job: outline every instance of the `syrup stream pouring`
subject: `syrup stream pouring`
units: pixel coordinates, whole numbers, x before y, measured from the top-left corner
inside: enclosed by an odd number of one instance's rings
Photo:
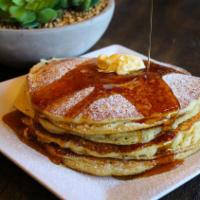
[[[150,66],[151,51],[152,41],[152,26],[153,22],[152,24],[153,20],[153,13],[154,5],[153,7],[154,1],[155,0],[149,0],[151,1],[150,4],[151,4],[150,7],[150,20],[149,35],[149,39],[148,54],[148,61],[147,68],[147,72],[149,72]]]

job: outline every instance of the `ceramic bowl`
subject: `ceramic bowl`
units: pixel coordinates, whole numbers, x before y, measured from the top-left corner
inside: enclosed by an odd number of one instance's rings
[[[37,62],[41,59],[48,59],[54,57],[69,57],[76,56],[80,55],[85,52],[95,44],[101,37],[106,30],[110,22],[113,15],[115,4],[114,0],[109,0],[108,6],[98,15],[91,18],[82,22],[57,28],[31,29],[33,30],[21,29],[0,29],[0,63],[5,66],[20,67],[28,67]]]

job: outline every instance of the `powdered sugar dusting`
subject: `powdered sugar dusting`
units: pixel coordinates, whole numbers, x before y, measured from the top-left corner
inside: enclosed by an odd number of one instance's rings
[[[84,110],[83,115],[83,116],[87,116],[92,119],[96,121],[115,118],[121,119],[128,118],[141,118],[142,116],[137,110],[134,105],[131,104],[126,98],[119,94],[115,94],[105,98],[103,98],[99,99],[91,104],[88,108]]]
[[[73,59],[54,60],[40,63],[33,67],[30,72],[28,76],[30,90],[33,91],[37,90],[59,79],[68,72],[73,69],[78,65],[85,61],[89,60],[85,58],[71,58]]]
[[[113,94],[110,96],[101,98],[94,101],[90,106],[80,113],[81,118],[88,118],[92,120],[97,121],[112,119],[125,119],[130,118],[134,119],[143,118],[142,114],[138,112],[135,106],[124,97],[119,94]],[[94,62],[94,59],[82,58],[72,58],[74,59],[53,60],[45,62],[40,63],[32,68],[28,76],[29,86],[30,92],[38,90],[50,84],[64,76],[67,73],[75,68],[79,65],[86,62]],[[192,76],[188,74],[178,74],[173,73],[164,76],[163,78],[172,90],[179,102],[182,109],[188,106],[190,102],[200,97],[200,79]],[[77,92],[69,96],[62,97],[48,105],[44,110],[53,114],[58,115],[65,116],[68,111],[81,101],[85,99],[95,89],[92,87],[77,91]]]
[[[187,107],[193,100],[196,100],[200,98],[200,78],[188,75],[180,74],[168,74],[167,76],[166,74],[163,78],[165,81],[169,86],[178,100],[180,104],[181,109],[183,109]]]
[[[89,95],[91,94],[91,93],[94,89],[94,87],[89,87],[77,92],[71,96],[66,96],[58,100],[52,104],[49,105],[46,109],[47,111],[52,113],[56,115],[60,115],[64,116],[70,108],[72,108],[81,101]]]

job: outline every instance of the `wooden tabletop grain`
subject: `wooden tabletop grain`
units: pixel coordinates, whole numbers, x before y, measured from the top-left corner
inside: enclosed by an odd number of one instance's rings
[[[152,57],[158,60],[175,64],[176,65],[184,67],[195,75],[200,76],[200,0],[154,0],[155,2],[153,24],[152,53]],[[93,50],[112,44],[121,44],[147,55],[148,43],[149,15],[149,0],[116,0],[116,9],[114,17],[109,28],[103,37],[92,49]],[[55,199],[57,198],[2,155],[0,153],[0,200],[16,200]],[[200,199],[200,175],[163,198],[163,200],[196,200]],[[0,81],[15,77],[22,74],[27,73],[28,69],[19,70],[14,70],[4,66],[0,66]]]

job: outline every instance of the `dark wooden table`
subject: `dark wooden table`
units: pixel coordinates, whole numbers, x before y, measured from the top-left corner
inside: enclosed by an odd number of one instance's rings
[[[176,65],[183,66],[194,74],[200,76],[200,0],[155,0],[155,10],[153,24],[153,36],[152,57],[159,60],[175,64]],[[104,36],[95,46],[92,50],[113,44],[121,44],[145,54],[147,53],[148,43],[149,13],[149,7],[148,0],[116,0],[116,12],[110,27]],[[53,199],[57,198],[49,192],[6,158],[2,155],[0,155],[0,200],[18,200]],[[197,177],[163,198],[163,200],[195,200],[200,199],[200,176]],[[25,73],[29,70],[16,70],[1,66],[0,69],[0,81],[2,81]]]

